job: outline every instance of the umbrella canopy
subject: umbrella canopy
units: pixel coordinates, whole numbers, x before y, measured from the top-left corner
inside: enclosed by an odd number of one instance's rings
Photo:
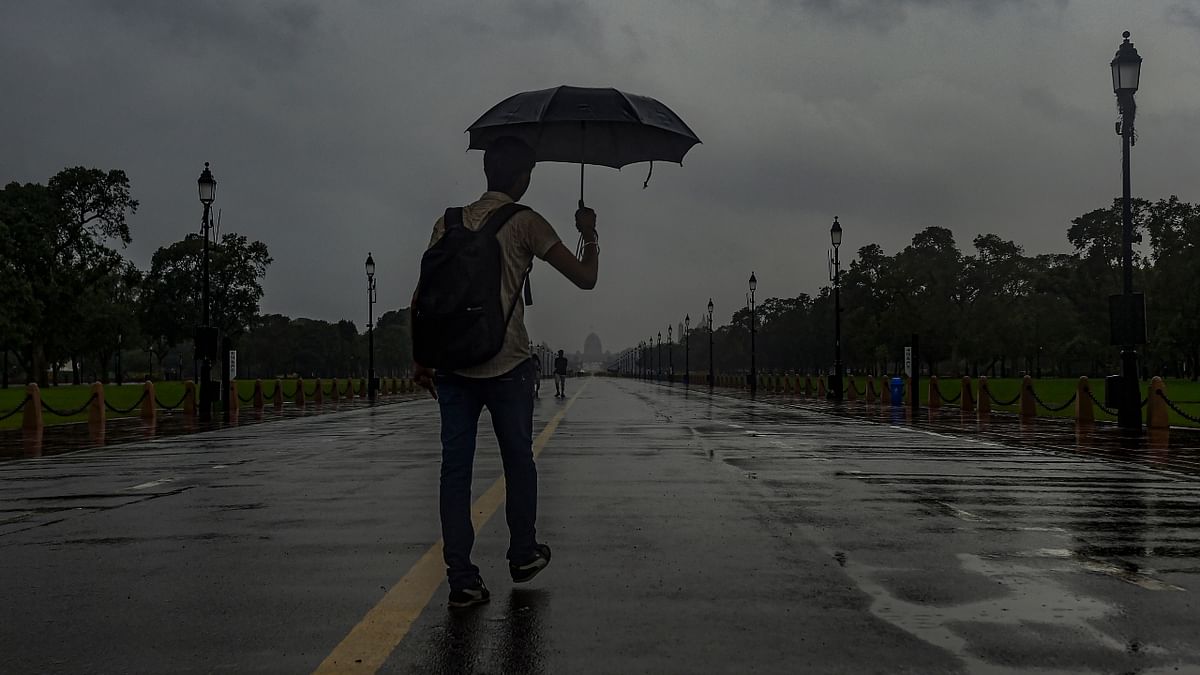
[[[619,169],[627,164],[646,161],[667,161],[680,163],[689,149],[700,141],[691,129],[669,108],[653,98],[627,93],[611,88],[560,87],[520,93],[501,101],[469,127],[470,140],[469,149],[485,150],[492,141],[503,136],[516,136],[534,148],[536,160],[601,165]]]

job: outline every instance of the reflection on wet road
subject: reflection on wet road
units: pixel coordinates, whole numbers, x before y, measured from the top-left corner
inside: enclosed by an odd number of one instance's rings
[[[494,595],[491,604],[465,613],[446,610],[443,585],[393,652],[389,646],[380,672],[492,673],[629,672],[1200,672],[1200,617],[1192,600],[1200,585],[1200,493],[1192,435],[1124,446],[1103,428],[1082,435],[1062,423],[1024,425],[999,417],[984,425],[946,412],[911,426],[878,411],[829,414],[785,399],[753,401],[637,382],[596,379],[566,413],[541,454],[539,533],[556,550],[552,567],[525,588],[507,581],[504,518],[492,518],[479,532],[475,556]],[[0,554],[11,629],[0,634],[12,672],[115,671],[310,672],[436,541],[437,424],[434,406],[420,402],[170,439],[68,457],[0,464]],[[501,473],[487,423],[481,425],[477,495]],[[563,405],[544,398],[537,403],[539,431]]]

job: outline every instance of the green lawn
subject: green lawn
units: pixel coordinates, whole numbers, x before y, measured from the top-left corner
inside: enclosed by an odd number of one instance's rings
[[[47,405],[62,411],[68,411],[82,406],[91,395],[91,385],[61,385],[41,389],[42,399]],[[114,407],[123,409],[134,405],[142,397],[143,383],[119,385],[105,385],[105,400]],[[173,381],[155,383],[156,397],[159,402],[171,406],[179,404],[184,395],[184,386],[182,382]],[[11,387],[7,389],[0,389],[0,415],[7,414],[21,404],[25,397],[25,387]],[[43,421],[46,426],[58,424],[86,421],[88,416],[86,410],[78,414],[62,417],[44,410]],[[237,385],[240,398],[247,399],[252,397],[254,390],[254,380],[238,380]],[[23,420],[22,412],[0,422],[0,429],[20,428]],[[285,401],[291,401],[295,393],[295,380],[283,380],[282,385]],[[275,387],[274,380],[263,380],[264,399],[269,406]],[[116,413],[108,409],[105,414],[110,418],[136,416],[140,414],[140,406],[127,413]],[[306,399],[311,402],[315,383],[311,380],[305,382]],[[347,383],[344,378],[338,380],[339,398],[343,398]],[[323,396],[328,400],[331,392],[329,380],[323,380]],[[356,379],[352,384],[356,393],[360,388],[360,380]]]

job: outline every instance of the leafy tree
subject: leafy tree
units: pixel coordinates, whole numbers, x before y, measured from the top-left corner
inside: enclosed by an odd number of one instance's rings
[[[150,268],[144,279],[140,317],[144,339],[150,348],[162,352],[191,338],[203,315],[202,294],[203,237],[197,234],[190,234],[183,240],[159,249],[153,255]],[[219,243],[210,243],[210,321],[224,334],[236,338],[247,331],[258,312],[258,304],[264,293],[260,282],[272,260],[264,243],[258,241],[250,242],[245,236],[226,232]]]
[[[87,305],[86,294],[99,281],[122,266],[123,260],[108,243],[114,241],[122,247],[131,241],[125,215],[135,212],[139,203],[130,196],[128,179],[122,170],[103,171],[78,167],[63,170],[49,180],[48,185],[10,183],[0,194],[0,220],[4,221],[10,243],[5,253],[11,256],[9,274],[16,274],[28,284],[14,295],[16,307],[10,307],[8,315],[24,323],[19,332],[24,340],[23,361],[30,378],[47,385],[47,365],[78,357],[81,346],[90,338],[79,331]]]

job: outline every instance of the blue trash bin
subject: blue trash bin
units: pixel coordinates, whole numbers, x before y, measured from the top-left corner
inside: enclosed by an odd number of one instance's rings
[[[891,404],[894,406],[899,406],[903,404],[904,390],[904,382],[902,378],[898,377],[893,377],[890,381],[890,386]]]

